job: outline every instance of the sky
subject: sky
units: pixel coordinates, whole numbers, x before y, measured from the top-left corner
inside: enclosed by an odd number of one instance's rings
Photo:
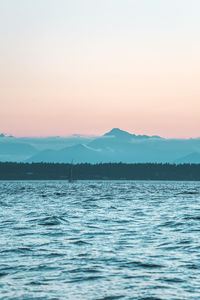
[[[0,131],[17,136],[46,136],[78,134],[96,135],[104,133],[115,127],[137,134],[159,135],[170,138],[200,137],[200,0],[50,0],[0,0]]]

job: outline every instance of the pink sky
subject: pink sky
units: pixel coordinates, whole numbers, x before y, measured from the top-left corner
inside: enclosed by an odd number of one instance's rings
[[[200,73],[200,22],[196,11],[200,6],[198,1],[193,1],[191,5],[188,1],[169,0],[165,4],[159,5],[157,0],[153,0],[150,6],[146,0],[122,2],[110,0],[109,4],[103,0],[100,7],[90,1],[86,0],[84,10],[80,1],[60,1],[55,10],[55,1],[50,1],[46,11],[40,1],[30,1],[28,6],[25,0],[20,2],[20,6],[11,1],[15,9],[10,10],[9,4],[0,4],[0,24],[5,30],[2,35],[2,46],[0,50],[0,131],[18,136],[44,136],[57,135],[66,136],[74,133],[87,134],[102,134],[115,127],[137,134],[156,134],[165,137],[200,137],[200,87],[199,83]]]

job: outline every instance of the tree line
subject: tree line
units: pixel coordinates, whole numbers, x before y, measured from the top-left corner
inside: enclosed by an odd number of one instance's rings
[[[71,177],[75,180],[193,180],[197,181],[200,180],[200,164],[173,164],[163,163],[165,164],[157,163],[135,163],[131,164],[125,163],[101,163],[95,164],[83,163],[72,165],[73,164],[55,163],[26,163],[4,162],[0,162],[0,180],[67,180]]]

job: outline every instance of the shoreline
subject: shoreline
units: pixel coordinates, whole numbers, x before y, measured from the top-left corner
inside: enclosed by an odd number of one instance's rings
[[[78,164],[73,164],[73,170],[72,179],[80,181],[108,181],[112,180],[121,181],[200,181],[200,164],[171,164],[167,163],[163,164],[159,163],[100,163],[97,164],[82,163]],[[46,180],[67,181],[70,179],[72,166],[70,163],[66,164],[62,163],[28,163],[6,162],[0,162],[0,180],[3,181],[7,180],[18,181],[31,181],[29,180],[37,181]]]

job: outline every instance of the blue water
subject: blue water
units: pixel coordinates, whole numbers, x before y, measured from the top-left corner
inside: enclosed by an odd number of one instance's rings
[[[72,184],[65,182],[51,181],[31,182],[11,182],[1,181],[0,187],[0,299],[7,299],[180,299],[200,299],[200,182],[136,182],[132,181],[88,182],[77,182]]]

